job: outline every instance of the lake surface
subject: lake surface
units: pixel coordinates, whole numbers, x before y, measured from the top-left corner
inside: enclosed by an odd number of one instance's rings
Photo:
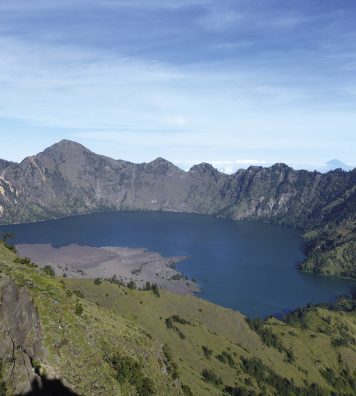
[[[188,260],[178,264],[177,269],[198,282],[202,289],[200,297],[221,305],[238,310],[251,317],[262,317],[292,309],[310,302],[325,302],[356,287],[355,281],[323,277],[298,272],[295,265],[304,258],[300,236],[295,230],[281,226],[248,222],[238,222],[201,215],[157,212],[114,212],[72,217],[53,221],[0,227],[0,234],[4,232],[12,232],[16,233],[15,243],[50,243],[57,247],[73,244],[85,245],[98,247],[111,246],[144,247],[167,256],[189,256]]]

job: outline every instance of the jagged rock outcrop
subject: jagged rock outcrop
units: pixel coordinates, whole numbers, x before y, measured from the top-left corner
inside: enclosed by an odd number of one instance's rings
[[[6,168],[12,164],[15,164],[12,162],[1,159],[0,160],[0,176],[1,174]]]
[[[232,175],[226,175],[206,163],[193,166],[187,173],[161,157],[149,163],[136,164],[95,154],[78,143],[63,140],[35,156],[26,158],[19,164],[12,163],[4,165],[0,182],[0,223],[9,223],[42,220],[70,215],[110,210],[160,210],[211,214],[239,220],[258,220],[290,225],[305,230],[317,229],[319,235],[325,226],[352,228],[355,221],[356,205],[356,169],[346,172],[340,169],[323,174],[303,170],[297,171],[284,164],[276,164],[268,168],[254,167],[238,171]],[[334,240],[326,245],[333,248],[344,241]],[[351,239],[355,241],[355,232],[351,232]],[[314,250],[321,244],[314,243]]]
[[[23,288],[19,288],[14,281],[4,275],[0,275],[0,362],[1,374],[0,378],[6,383],[7,388],[11,388],[12,394],[22,394],[30,391],[33,381],[37,381],[41,384],[41,379],[35,372],[33,366],[33,362],[41,358],[43,354],[43,350],[40,325],[33,302],[27,291]]]

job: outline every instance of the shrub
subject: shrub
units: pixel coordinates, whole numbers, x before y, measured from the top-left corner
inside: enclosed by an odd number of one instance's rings
[[[163,353],[165,358],[165,362],[167,369],[168,373],[172,376],[173,379],[177,379],[179,377],[178,368],[176,364],[173,360],[172,354],[167,344],[164,344],[163,349]]]
[[[147,377],[144,377],[141,383],[137,384],[136,389],[139,396],[148,396],[155,395],[156,393],[155,385],[152,379]]]
[[[204,369],[202,372],[202,376],[205,381],[217,385],[222,385],[223,383],[221,377],[216,374],[215,373],[213,370],[209,369]]]
[[[235,366],[235,362],[232,356],[229,352],[225,351],[215,357],[221,362],[225,364],[227,364],[232,368],[236,367]]]
[[[339,295],[334,304],[329,304],[328,309],[333,311],[350,312],[356,311],[356,293],[355,296],[343,295]]]
[[[282,377],[265,365],[260,359],[256,358],[246,359],[248,358],[242,358],[242,367],[245,372],[256,380],[260,387],[263,384],[267,384],[275,389],[277,395],[293,395],[308,396],[312,395],[319,396],[330,395],[330,393],[322,388],[315,384],[306,384],[306,387],[302,388],[296,386],[293,380]]]
[[[203,353],[205,357],[205,358],[210,359],[213,353],[213,351],[212,350],[208,348],[209,347],[205,345],[203,346],[202,347]]]
[[[234,396],[258,396],[258,395],[255,391],[251,390],[247,390],[246,388],[235,387],[227,386],[224,388],[224,392],[229,395]]]
[[[184,384],[182,384],[182,389],[183,393],[187,396],[193,396],[193,394],[189,386]]]
[[[127,285],[128,288],[131,289],[136,289],[136,285],[134,281],[131,280]]]
[[[79,290],[74,290],[73,292],[76,296],[80,298],[84,298],[84,297],[83,293]]]
[[[262,342],[267,346],[275,348],[281,352],[285,350],[275,334],[267,327],[265,326],[263,321],[260,319],[252,319],[246,318],[246,321],[251,329],[257,333],[260,337]]]
[[[158,297],[160,297],[160,294],[158,286],[155,284],[151,286],[153,287],[152,288],[153,294],[154,294]]]
[[[354,344],[354,342],[353,338],[347,335],[342,336],[338,335],[338,336],[332,338],[331,343],[332,346],[335,347],[347,346],[351,343],[352,344]]]
[[[166,327],[169,329],[173,329],[174,327],[172,318],[167,318],[165,319]]]
[[[107,281],[113,284],[119,285],[120,286],[124,286],[124,284],[121,280],[120,281],[117,277],[115,273],[111,278],[105,279]]]
[[[112,363],[116,371],[118,381],[122,384],[128,383],[133,384],[137,383],[137,382],[141,381],[141,371],[139,363],[130,357],[115,355],[112,360]]]
[[[55,272],[52,266],[48,265],[46,265],[43,269],[44,272],[49,276],[53,278],[54,276],[55,278]]]
[[[75,308],[75,313],[79,316],[81,316],[84,310],[82,304],[78,302],[77,301]]]
[[[8,242],[9,240],[14,238],[15,236],[15,234],[11,233],[4,233],[1,238],[2,241],[5,247],[9,250],[16,254],[17,254],[17,252],[16,248],[12,245],[8,244]]]
[[[290,350],[286,350],[286,360],[288,363],[292,363],[295,362],[295,357],[294,353],[292,349],[288,349]]]
[[[16,248],[12,245],[10,245],[6,243],[4,243],[4,245],[7,249],[16,254],[18,253]]]
[[[226,364],[227,362],[227,361],[224,355],[222,354],[220,354],[216,356],[217,360],[219,360],[221,363]]]
[[[32,359],[31,362],[31,364],[36,374],[40,375],[41,371],[41,363],[40,361],[36,359]]]
[[[16,257],[14,261],[16,263],[26,265],[30,265],[31,263],[31,262],[30,258],[26,257]]]
[[[95,278],[94,283],[96,285],[101,285],[102,283],[102,279],[100,278]]]
[[[167,329],[170,329],[174,331],[178,334],[181,339],[185,339],[185,337],[184,333],[182,333],[178,327],[174,325],[174,322],[173,317],[168,317],[170,318],[166,318],[165,321]]]
[[[191,323],[183,318],[182,318],[178,315],[174,315],[171,317],[173,321],[184,325],[191,325]]]
[[[128,383],[135,386],[138,396],[149,396],[154,395],[156,391],[155,386],[153,380],[143,375],[142,367],[139,362],[128,356],[118,355],[120,354],[115,354],[111,356],[106,355],[105,357],[115,371],[118,382],[122,385],[124,385]]]

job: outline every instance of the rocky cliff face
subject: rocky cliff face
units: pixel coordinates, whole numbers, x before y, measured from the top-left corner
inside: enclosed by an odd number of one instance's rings
[[[250,168],[245,171],[241,171],[233,175],[233,190],[236,194],[233,204],[224,210],[225,214],[236,219],[248,219],[272,221],[304,228],[321,224],[329,220],[327,213],[327,208],[337,202],[345,200],[349,201],[349,215],[355,207],[355,199],[347,194],[356,184],[356,171],[349,172],[335,171],[324,174],[316,172],[296,171],[283,164],[277,164],[269,168]]]
[[[224,184],[229,178],[206,165],[194,166],[190,172],[184,172],[166,160],[159,158],[147,164],[133,164],[129,162],[115,160],[95,154],[76,143],[64,141],[53,146],[36,156],[27,158],[20,164],[15,164],[7,168],[3,177],[18,194],[17,210],[23,208],[23,220],[43,219],[78,213],[84,213],[101,210],[145,209],[152,210],[167,210],[206,213],[214,213],[220,210],[224,204],[221,200]],[[2,222],[11,222],[20,220],[18,215],[15,220],[12,209],[14,202],[9,201],[4,207]]]
[[[254,167],[229,175],[221,173],[210,165],[205,163],[191,167],[190,172],[185,172],[166,160],[159,158],[147,164],[135,164],[123,161],[119,161],[93,153],[77,143],[69,141],[63,141],[35,156],[26,158],[21,164],[8,164],[0,181],[0,198],[3,209],[0,218],[1,222],[29,221],[103,210],[141,209],[148,210],[168,210],[222,215],[236,219],[251,219],[281,222],[302,227],[320,220],[324,208],[340,198],[356,185],[356,171],[349,172],[335,171],[324,174],[316,172],[296,171],[283,164],[277,164],[269,168]]]
[[[14,281],[4,275],[0,275],[0,364],[2,381],[6,383],[7,388],[10,388],[13,394],[22,394],[31,390],[31,384],[35,381],[41,382],[40,378],[35,372],[33,366],[34,361],[41,358],[43,354],[43,350],[41,336],[41,329],[34,305],[27,291],[23,288],[19,288]]]
[[[12,164],[14,163],[12,162],[0,159],[0,176],[1,174],[6,168]]]
[[[106,210],[163,210],[212,214],[237,219],[268,221],[291,225],[306,230],[318,228],[318,232],[328,224],[338,227],[347,222],[354,221],[356,210],[356,170],[348,172],[338,170],[322,174],[317,172],[297,171],[283,164],[276,164],[270,168],[253,167],[228,175],[221,173],[210,165],[205,163],[193,166],[187,173],[160,157],[150,163],[138,164],[113,159],[93,153],[79,144],[65,140],[50,147],[38,155],[27,158],[19,164],[10,163],[4,164],[0,184],[0,223],[24,222]]]

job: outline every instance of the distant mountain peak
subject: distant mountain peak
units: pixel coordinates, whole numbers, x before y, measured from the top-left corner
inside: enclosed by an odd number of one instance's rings
[[[353,169],[353,167],[337,159],[332,159],[326,163],[326,168],[327,166],[328,170],[340,169],[348,171]]]

